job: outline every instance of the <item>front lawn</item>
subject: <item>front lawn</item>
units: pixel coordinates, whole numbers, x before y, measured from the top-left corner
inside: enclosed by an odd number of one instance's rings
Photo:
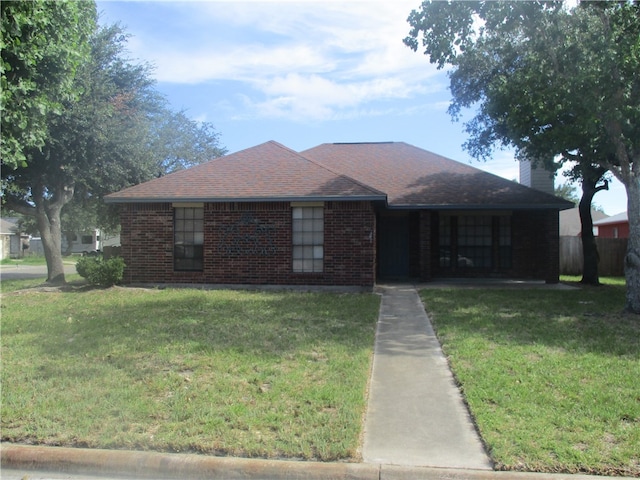
[[[153,290],[114,288],[104,290],[87,288],[61,292],[23,291],[2,294],[2,395],[1,418],[2,440],[37,444],[207,453],[253,457],[316,459],[320,460],[357,459],[379,300],[372,294],[326,294],[270,292],[208,291],[181,289]]]
[[[607,282],[603,287],[585,287],[575,291],[505,289],[423,290],[421,294],[441,342],[491,456],[499,469],[640,476],[640,316],[620,313],[624,304],[625,282]]]

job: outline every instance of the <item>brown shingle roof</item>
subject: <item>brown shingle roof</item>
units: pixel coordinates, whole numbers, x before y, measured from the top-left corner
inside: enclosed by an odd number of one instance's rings
[[[379,143],[323,144],[300,153],[322,164],[334,171],[355,178],[368,185],[387,194],[389,207],[404,207],[471,208],[570,208],[572,204],[553,196],[524,186],[478,169],[402,142]]]
[[[276,142],[271,141],[260,145],[108,195],[105,200],[110,203],[159,202],[205,202],[279,200],[283,201],[306,200],[386,200],[389,206],[394,208],[506,209],[539,208],[562,209],[570,208],[572,204],[563,200],[402,142],[343,144],[326,144],[298,153]]]
[[[106,201],[110,203],[196,201],[311,200],[349,199],[356,200],[384,200],[385,194],[345,176],[334,172],[276,142],[272,141],[226,156],[215,159],[200,165],[131,187],[107,196]]]

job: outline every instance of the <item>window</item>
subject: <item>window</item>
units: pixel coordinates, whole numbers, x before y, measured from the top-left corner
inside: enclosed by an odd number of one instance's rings
[[[439,222],[439,246],[440,250],[439,267],[458,269],[462,268],[485,269],[498,268],[502,269],[511,268],[512,264],[511,227],[511,217],[506,215],[495,216],[483,215],[441,215]]]
[[[452,217],[448,216],[440,216],[439,241],[440,252],[439,261],[441,267],[451,267],[451,244],[452,240],[451,235],[451,231]]]
[[[317,207],[293,207],[292,212],[293,266],[293,272],[312,273],[318,273],[323,272],[324,246],[324,211],[323,207]]]
[[[460,216],[458,219],[458,266],[485,268],[492,266],[492,218],[488,216]]]
[[[176,207],[174,210],[174,269],[181,271],[203,271],[203,266],[204,223],[204,209],[201,207]]]
[[[499,239],[498,243],[499,253],[498,258],[499,264],[498,266],[502,268],[512,268],[512,255],[511,232],[511,217],[507,216],[503,216],[501,217],[496,217],[499,224],[498,228],[499,234]]]

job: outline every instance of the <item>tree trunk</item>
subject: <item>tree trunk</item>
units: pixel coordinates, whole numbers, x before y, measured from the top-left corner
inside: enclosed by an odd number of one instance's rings
[[[31,213],[35,215],[38,228],[40,232],[48,271],[47,283],[56,284],[62,284],[66,283],[62,258],[61,241],[62,237],[61,222],[61,209],[74,197],[74,185],[62,185],[48,191],[42,184],[37,184],[32,190],[32,196],[35,209]],[[45,192],[52,192],[50,196],[45,195]]]
[[[595,180],[590,179],[588,175],[583,175],[582,186],[583,193],[579,205],[579,211],[581,223],[581,237],[583,249],[583,275],[580,283],[592,285],[600,285],[598,269],[599,255],[595,238],[593,231],[593,222],[591,212],[592,201],[595,194],[600,190],[609,188],[606,180],[604,185],[597,187],[597,182],[599,178]]]
[[[628,207],[627,211],[630,231],[628,241],[628,246],[625,261],[626,295],[626,299],[625,310],[632,313],[640,314],[640,181],[632,175],[629,183],[625,185],[628,198]]]
[[[60,208],[50,208],[36,207],[36,221],[41,235],[44,252],[48,270],[47,283],[56,284],[62,284],[66,283],[62,258],[61,241],[60,214]]]

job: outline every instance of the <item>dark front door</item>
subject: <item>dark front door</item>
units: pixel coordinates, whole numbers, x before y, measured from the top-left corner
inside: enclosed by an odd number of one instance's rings
[[[378,274],[380,278],[405,278],[409,276],[409,218],[406,214],[402,216],[380,216],[378,226]]]

